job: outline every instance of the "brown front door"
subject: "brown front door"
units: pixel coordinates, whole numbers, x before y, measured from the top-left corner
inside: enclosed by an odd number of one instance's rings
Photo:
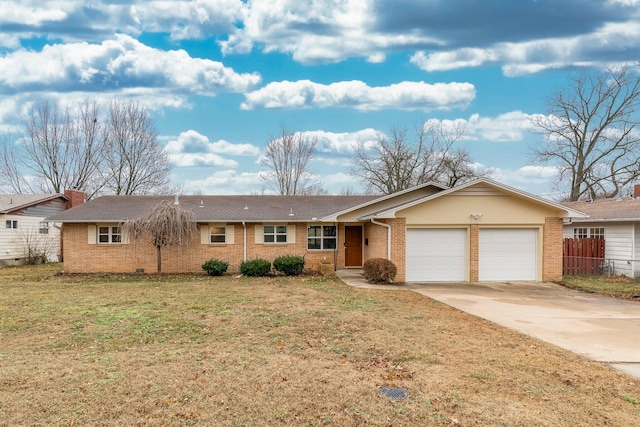
[[[362,266],[362,226],[345,226],[345,267],[358,267]]]

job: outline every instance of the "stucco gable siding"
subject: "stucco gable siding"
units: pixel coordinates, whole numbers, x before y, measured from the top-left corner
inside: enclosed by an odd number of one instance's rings
[[[395,216],[406,218],[407,225],[427,225],[434,224],[443,225],[468,224],[472,222],[471,214],[481,214],[476,223],[483,225],[500,225],[507,224],[511,225],[544,224],[546,217],[553,217],[558,215],[557,210],[532,202],[515,198],[504,194],[465,196],[455,193],[439,198],[398,211]]]

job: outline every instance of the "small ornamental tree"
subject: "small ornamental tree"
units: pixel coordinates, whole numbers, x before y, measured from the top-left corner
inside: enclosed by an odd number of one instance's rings
[[[197,230],[197,226],[194,220],[194,214],[190,211],[185,210],[178,204],[169,200],[163,200],[137,219],[131,220],[122,224],[122,229],[124,233],[128,233],[131,238],[138,239],[150,239],[152,243],[156,248],[157,254],[157,272],[162,273],[162,264],[161,247],[171,245],[186,245],[191,242]]]

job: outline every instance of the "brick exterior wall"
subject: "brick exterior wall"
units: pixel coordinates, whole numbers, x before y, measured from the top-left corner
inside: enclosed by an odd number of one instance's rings
[[[469,253],[470,260],[469,265],[469,278],[470,282],[477,282],[479,279],[479,228],[478,224],[470,224],[469,231],[470,242]]]
[[[405,257],[406,249],[406,222],[405,218],[398,218],[394,219],[385,220],[385,222],[391,225],[391,261],[397,266],[397,272],[395,280],[398,283],[403,283],[406,279],[406,255]]]
[[[143,268],[145,273],[155,273],[157,269],[157,260],[156,249],[149,242],[132,240],[127,244],[88,244],[88,224],[65,223],[64,228],[64,268],[66,272],[74,273],[85,272],[133,272]],[[229,272],[237,273],[244,256],[243,245],[243,224],[234,224],[234,244],[201,244],[199,229],[192,243],[184,246],[166,246],[162,248],[162,273],[202,272],[201,266],[207,259],[216,258],[229,262]],[[256,243],[255,235],[256,223],[246,224],[247,259],[264,258],[271,261],[281,255],[299,255],[305,257],[305,267],[317,270],[320,263],[328,263],[334,266],[334,258],[338,257],[338,268],[344,268],[344,225],[339,226],[338,250],[307,250],[307,224],[289,224],[289,227],[295,227],[296,243],[282,244],[274,244]]]
[[[387,258],[387,239],[388,235],[387,230],[385,227],[368,222],[364,224],[364,238],[368,240],[368,244],[364,246],[364,260],[375,258]]]
[[[89,244],[87,224],[66,223],[64,227],[64,268],[66,272],[133,272],[143,268],[145,273],[155,273],[157,269],[156,249],[148,242],[132,241],[128,244]],[[296,243],[284,244],[264,244],[255,242],[255,224],[246,224],[247,259],[264,258],[271,261],[279,255],[299,255],[305,257],[307,268],[318,270],[320,263],[328,263],[338,269],[344,268],[345,261],[344,238],[345,225],[363,225],[363,239],[368,239],[368,245],[363,245],[363,262],[372,257],[387,258],[387,228],[371,223],[338,224],[337,250],[307,251],[307,224],[289,224],[289,227],[296,227]],[[202,272],[201,265],[210,258],[217,258],[230,262],[229,271],[236,274],[243,259],[243,225],[238,223],[234,225],[234,244],[209,245],[201,244],[199,231],[191,244],[186,246],[168,246],[162,248],[162,271],[166,273]],[[542,281],[560,280],[562,276],[562,218],[547,217],[543,229],[543,252]],[[397,267],[396,282],[404,282],[406,278],[406,224],[404,218],[379,220],[391,226],[391,259]],[[474,282],[479,280],[478,243],[479,228],[477,224],[470,224],[469,281]]]
[[[542,281],[556,281],[562,279],[563,245],[562,243],[563,231],[563,222],[562,218],[552,217],[546,217],[543,232],[543,266]]]

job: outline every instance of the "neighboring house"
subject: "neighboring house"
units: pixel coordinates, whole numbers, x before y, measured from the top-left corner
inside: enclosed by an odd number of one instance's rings
[[[624,275],[631,277],[640,277],[640,197],[640,186],[636,186],[634,191],[636,197],[598,199],[591,201],[569,202],[563,204],[568,207],[588,214],[588,218],[574,218],[570,221],[566,221],[564,227],[564,238],[599,238],[605,240],[605,262],[610,265],[613,274]]]
[[[51,261],[57,261],[61,253],[60,232],[53,222],[46,220],[46,217],[57,214],[72,206],[74,201],[78,203],[78,195],[83,199],[83,193],[75,191],[68,191],[64,194],[36,194],[0,195],[0,265],[20,264],[27,258],[29,249],[40,251]]]
[[[188,246],[168,246],[162,250],[164,272],[198,272],[206,259],[217,258],[230,262],[230,271],[238,271],[241,261],[261,257],[271,260],[283,254],[304,255],[307,267],[317,269],[321,263],[329,263],[336,269],[362,267],[364,260],[376,257],[389,258],[398,268],[396,281],[427,281],[554,280],[562,277],[562,219],[581,217],[585,214],[489,180],[480,179],[449,189],[430,183],[385,196],[179,196],[179,205],[194,212],[199,230],[198,237]],[[48,218],[64,224],[64,268],[66,272],[156,272],[156,252],[150,242],[133,241],[121,232],[120,224],[139,216],[168,196],[105,196]]]

